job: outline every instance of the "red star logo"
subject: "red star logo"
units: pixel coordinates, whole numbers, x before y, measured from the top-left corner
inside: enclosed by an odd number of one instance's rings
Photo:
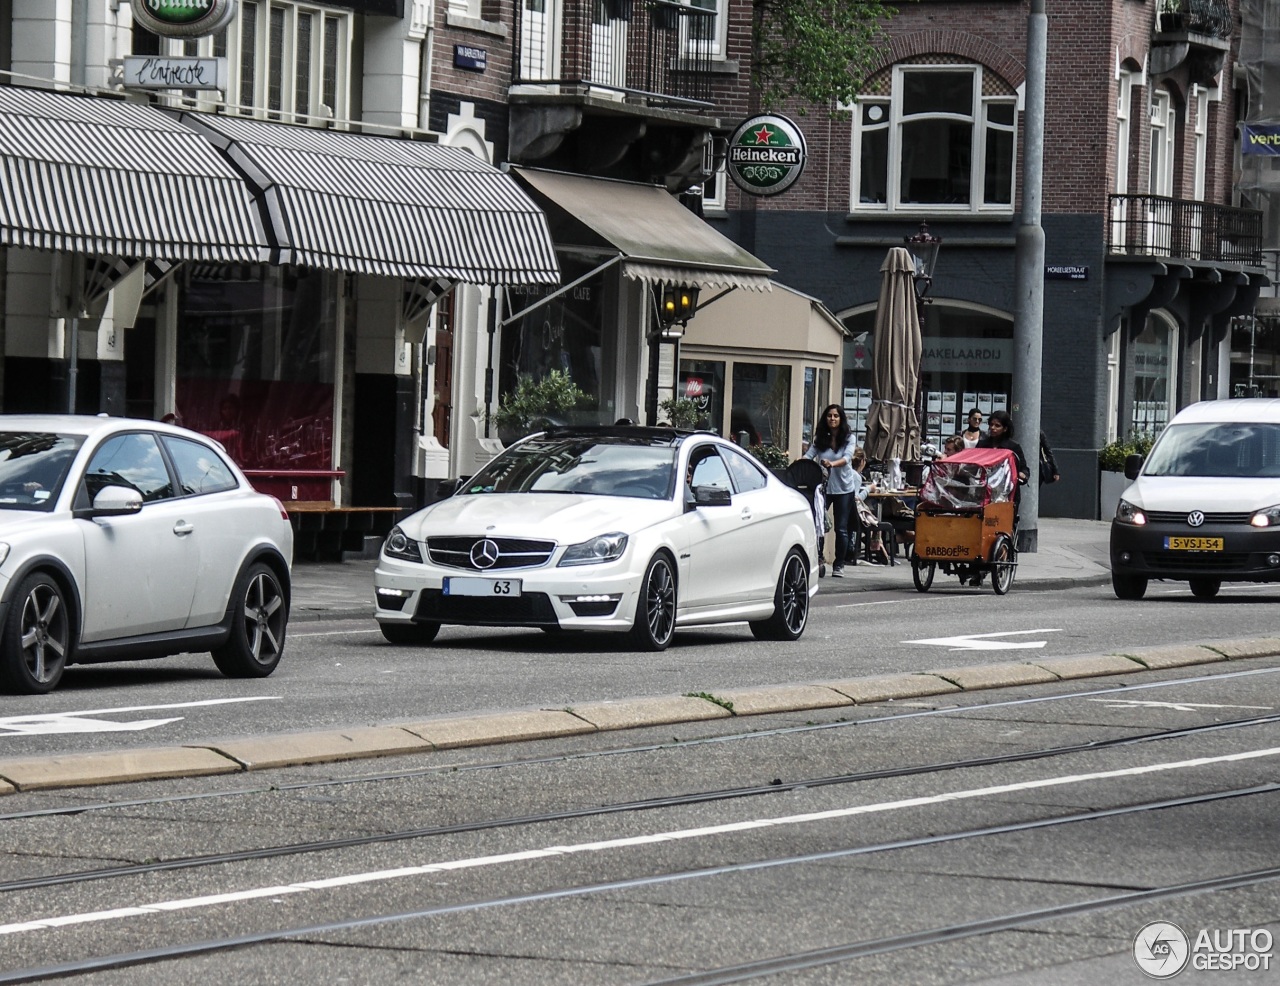
[[[762,125],[760,130],[753,132],[757,144],[761,144],[768,145],[774,133],[766,125]]]

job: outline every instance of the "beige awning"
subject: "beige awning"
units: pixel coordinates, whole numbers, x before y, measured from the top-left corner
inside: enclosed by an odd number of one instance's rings
[[[558,245],[601,245],[615,247],[623,257],[624,275],[649,284],[670,283],[707,288],[741,288],[758,291],[770,291],[773,269],[712,227],[660,186],[514,167],[510,169],[551,217],[554,235],[559,228]],[[570,229],[577,240],[585,236],[600,242],[567,244],[564,238]]]

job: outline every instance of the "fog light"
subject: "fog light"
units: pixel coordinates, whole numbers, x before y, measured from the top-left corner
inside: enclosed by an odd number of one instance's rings
[[[1119,558],[1124,563],[1128,563],[1132,561],[1132,556],[1130,552],[1125,551],[1120,553]]]
[[[1267,557],[1267,562],[1270,567],[1280,567],[1280,554],[1271,553]]]
[[[406,598],[411,594],[411,590],[397,589],[392,588],[378,587],[375,592],[380,596],[399,598]]]

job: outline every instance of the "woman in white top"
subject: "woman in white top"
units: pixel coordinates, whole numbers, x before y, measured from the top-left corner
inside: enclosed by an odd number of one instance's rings
[[[831,404],[824,411],[816,429],[814,440],[805,454],[806,458],[815,459],[825,472],[826,500],[833,508],[835,536],[835,554],[832,572],[833,577],[843,577],[843,569],[849,541],[849,527],[854,495],[861,485],[861,477],[853,468],[854,438],[843,408],[836,404]]]
[[[984,438],[985,434],[982,429],[983,413],[979,408],[975,407],[968,412],[966,428],[962,433],[965,448],[972,448],[977,446],[980,440]]]

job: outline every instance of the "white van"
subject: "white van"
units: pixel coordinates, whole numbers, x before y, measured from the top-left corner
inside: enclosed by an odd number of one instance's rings
[[[1113,590],[1120,599],[1141,599],[1151,579],[1188,581],[1192,595],[1205,600],[1216,596],[1223,581],[1280,582],[1280,399],[1237,399],[1200,402],[1180,411],[1161,434],[1147,457],[1133,456],[1126,463],[1125,476],[1133,481],[1121,497],[1109,536]]]

